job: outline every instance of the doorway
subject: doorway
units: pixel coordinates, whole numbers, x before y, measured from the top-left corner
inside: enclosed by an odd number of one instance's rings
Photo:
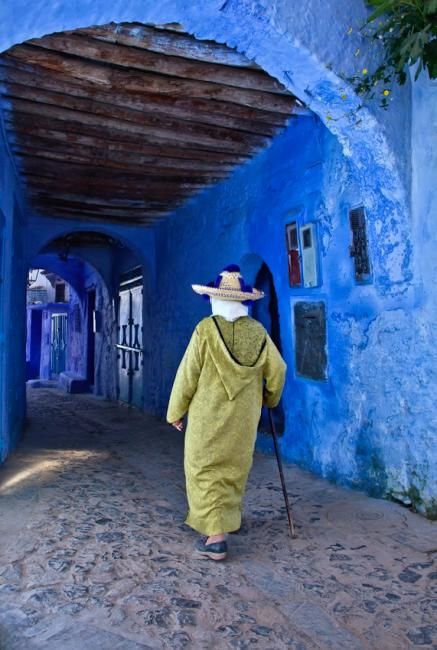
[[[86,374],[88,383],[90,388],[94,386],[95,370],[95,318],[96,296],[95,288],[87,292],[87,372]]]
[[[123,274],[119,289],[118,332],[117,354],[118,362],[118,396],[120,400],[128,404],[142,408],[144,403],[143,388],[143,279],[141,266]]]
[[[26,379],[30,380],[38,378],[40,374],[41,352],[42,326],[42,309],[30,309],[28,313],[28,327],[26,364],[27,370],[26,375]]]
[[[67,332],[68,322],[68,317],[67,313],[51,314],[51,334],[50,343],[51,347],[50,368],[50,376],[53,378],[59,376],[59,374],[65,371],[66,365]]]
[[[273,276],[267,264],[263,262],[256,276],[255,287],[264,292],[265,296],[263,299],[255,302],[252,309],[252,314],[255,319],[262,323],[279,351],[282,353],[281,344],[278,301],[274,283]],[[285,417],[282,400],[274,410],[273,415],[274,421],[277,433],[282,434],[285,429]],[[267,414],[264,408],[259,425],[259,431],[269,431],[270,426],[268,420]]]

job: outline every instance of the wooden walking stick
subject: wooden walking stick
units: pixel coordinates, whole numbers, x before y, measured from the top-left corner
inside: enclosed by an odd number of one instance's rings
[[[278,465],[280,477],[284,499],[287,513],[289,528],[292,540],[297,537],[295,530],[288,498],[283,470],[282,462],[280,457],[276,431],[275,429],[272,412],[272,409],[268,409],[271,432],[274,444],[275,453]]]

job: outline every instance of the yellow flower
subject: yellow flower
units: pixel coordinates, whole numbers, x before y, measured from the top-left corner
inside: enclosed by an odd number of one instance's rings
[[[353,32],[353,28],[351,27],[349,27],[347,34],[349,35]]]
[[[362,74],[365,75],[368,73],[368,69],[367,68],[363,68],[362,70]]]
[[[347,99],[347,95],[345,94],[343,94],[339,97],[343,100],[346,100]]]
[[[383,95],[386,96],[388,96],[390,94],[390,90],[386,89],[383,91]]]

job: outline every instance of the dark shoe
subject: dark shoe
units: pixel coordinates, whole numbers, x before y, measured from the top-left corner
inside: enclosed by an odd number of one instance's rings
[[[196,552],[203,556],[217,561],[226,559],[227,553],[227,542],[225,541],[207,544],[206,545],[207,537],[203,537],[196,541],[195,548]]]

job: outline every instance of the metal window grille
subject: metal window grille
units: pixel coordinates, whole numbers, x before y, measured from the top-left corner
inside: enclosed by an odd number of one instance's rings
[[[350,210],[349,215],[350,225],[352,232],[352,244],[350,247],[350,254],[354,259],[354,266],[355,278],[357,282],[361,282],[367,280],[371,273],[366,228],[365,211],[363,207],[358,207]]]

